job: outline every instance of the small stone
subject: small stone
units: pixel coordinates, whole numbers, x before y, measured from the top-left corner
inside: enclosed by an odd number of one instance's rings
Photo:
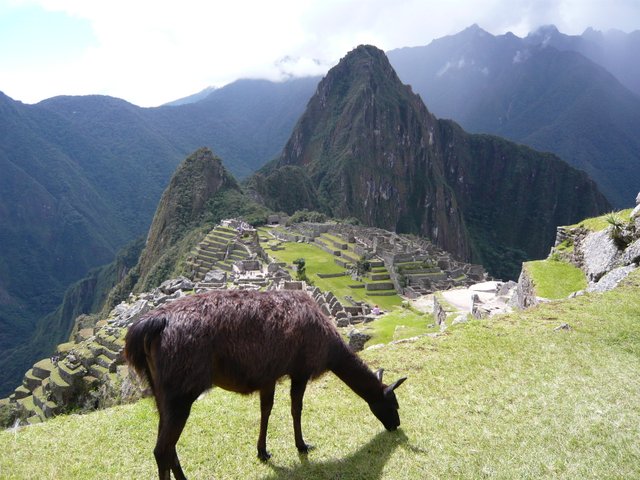
[[[559,331],[563,330],[568,331],[572,330],[572,327],[567,323],[562,323],[562,324],[554,328],[554,331]]]

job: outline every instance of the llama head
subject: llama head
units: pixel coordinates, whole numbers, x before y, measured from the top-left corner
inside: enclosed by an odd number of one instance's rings
[[[389,386],[382,384],[382,378],[383,370],[381,369],[375,373],[383,389],[381,399],[369,403],[369,407],[374,414],[381,422],[388,431],[395,431],[400,424],[400,420],[398,412],[399,406],[394,391],[398,387],[406,380],[406,377],[401,378]]]

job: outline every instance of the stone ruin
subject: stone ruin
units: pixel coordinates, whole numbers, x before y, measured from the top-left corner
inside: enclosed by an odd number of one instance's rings
[[[334,318],[338,327],[347,328],[373,320],[369,303],[346,296],[342,302],[334,294],[292,279],[284,264],[271,261],[261,245],[257,231],[243,222],[229,220],[213,229],[191,252],[187,260],[187,275],[166,281],[153,291],[130,296],[128,300],[116,306],[107,317],[78,330],[72,341],[59,345],[53,357],[37,362],[25,375],[23,382],[5,402],[15,406],[28,423],[35,423],[73,408],[90,410],[103,405],[105,392],[120,403],[139,394],[141,388],[135,375],[130,375],[123,358],[124,339],[127,327],[151,309],[184,296],[188,293],[230,288],[249,289],[285,289],[306,290],[314,299],[324,313]],[[287,229],[278,228],[273,234],[284,241],[308,241],[334,254],[336,263],[350,271],[361,259],[366,259],[372,267],[367,288],[374,304],[376,295],[403,293],[409,296],[417,296],[432,290],[470,283],[487,276],[480,267],[458,262],[428,242],[371,228],[332,224],[301,224]],[[351,348],[359,350],[369,338],[353,329],[348,335]]]

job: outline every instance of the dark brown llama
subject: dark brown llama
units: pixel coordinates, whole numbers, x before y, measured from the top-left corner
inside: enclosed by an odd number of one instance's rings
[[[306,293],[289,291],[262,293],[236,290],[205,293],[183,298],[152,311],[130,327],[126,337],[125,354],[127,360],[139,374],[148,380],[155,398],[159,414],[159,430],[154,452],[161,480],[170,479],[170,470],[177,479],[185,479],[176,451],[176,444],[186,423],[193,402],[206,390],[214,386],[243,394],[259,391],[261,411],[260,431],[257,444],[258,457],[265,462],[270,456],[266,447],[267,426],[274,399],[276,381],[287,374],[291,380],[291,412],[293,419],[295,444],[300,453],[306,453],[310,447],[304,441],[301,429],[301,416],[306,383],[330,369],[357,394],[365,400],[374,414],[388,430],[396,430],[399,425],[398,404],[394,391],[406,378],[401,379],[388,386],[382,383],[382,371],[372,372],[358,356],[351,352],[332,323]]]

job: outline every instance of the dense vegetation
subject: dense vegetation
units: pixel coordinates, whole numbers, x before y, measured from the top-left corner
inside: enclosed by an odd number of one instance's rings
[[[640,296],[640,273],[635,272],[615,291],[545,304],[527,311],[461,325],[446,334],[363,352],[362,356],[373,368],[384,367],[390,379],[406,374],[410,379],[397,392],[402,423],[399,432],[386,433],[359,398],[330,373],[309,385],[302,426],[307,439],[317,447],[306,457],[299,457],[294,447],[289,409],[288,380],[278,386],[268,439],[273,458],[263,465],[254,456],[260,404],[256,396],[241,396],[216,389],[196,403],[177,449],[189,478],[275,478],[307,479],[336,478],[539,478],[568,479],[637,478],[640,474],[640,453],[637,440],[640,434],[640,380],[637,365],[640,354]],[[158,417],[150,399],[138,403],[81,416],[59,417],[40,425],[0,433],[0,475],[4,478],[151,478],[156,470],[152,453]],[[571,329],[556,329],[565,322]]]

